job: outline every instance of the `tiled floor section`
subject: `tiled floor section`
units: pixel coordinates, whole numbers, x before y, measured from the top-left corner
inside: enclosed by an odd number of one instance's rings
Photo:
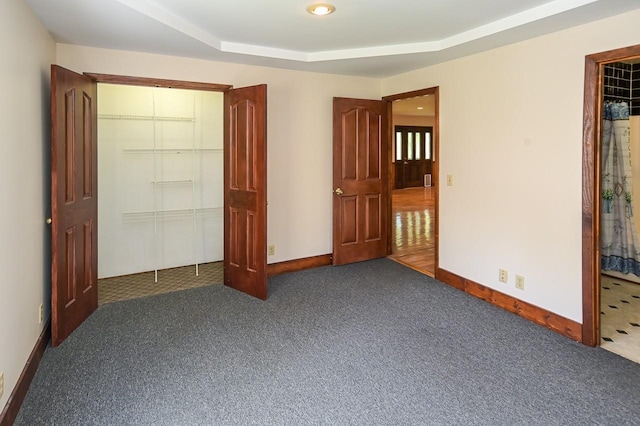
[[[223,262],[213,262],[199,265],[199,276],[195,275],[195,265],[168,269],[158,271],[158,283],[154,282],[154,271],[108,278],[98,280],[99,305],[107,303],[132,299],[210,285],[223,284]]]
[[[601,275],[601,347],[622,356],[640,364],[640,285],[615,278]]]

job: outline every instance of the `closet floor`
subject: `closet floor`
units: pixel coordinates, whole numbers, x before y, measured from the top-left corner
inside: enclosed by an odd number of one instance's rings
[[[133,299],[183,290],[211,285],[223,285],[223,262],[213,262],[199,265],[199,275],[195,276],[195,266],[193,265],[162,270],[158,270],[158,283],[154,282],[154,271],[122,276],[99,279],[98,283],[99,305],[113,302]]]
[[[633,283],[607,276],[601,275],[601,347],[640,364],[640,284]]]

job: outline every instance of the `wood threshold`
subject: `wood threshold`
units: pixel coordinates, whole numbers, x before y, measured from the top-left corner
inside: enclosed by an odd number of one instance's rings
[[[387,258],[402,265],[421,273],[430,277],[435,278],[435,274],[425,270],[417,267],[408,262],[406,262],[399,258],[396,258],[392,256],[387,256]]]
[[[539,325],[543,326],[568,338],[578,342],[582,342],[582,325],[576,322],[514,297],[507,295],[443,269],[438,268],[436,271],[436,279],[455,288],[459,289],[471,295],[524,318]]]
[[[10,396],[4,409],[0,415],[0,426],[11,426],[14,422],[24,401],[28,390],[35,375],[44,353],[50,340],[51,334],[51,323],[50,318],[46,323],[31,353],[23,370],[13,391]]]
[[[224,92],[232,88],[232,85],[196,82],[165,79],[140,77],[93,73],[83,73],[93,79],[98,83],[103,83],[118,84],[140,86],[148,86],[168,88],[184,89],[208,91]]]
[[[324,266],[332,265],[332,254],[324,254],[326,255],[321,255],[298,259],[275,263],[267,265],[267,276],[273,276],[284,273],[293,272]]]

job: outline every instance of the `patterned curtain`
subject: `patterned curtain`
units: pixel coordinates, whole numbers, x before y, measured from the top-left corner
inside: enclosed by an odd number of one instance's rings
[[[601,265],[601,269],[621,272],[626,274],[630,273],[640,276],[640,248],[636,231],[633,220],[632,199],[632,191],[630,145],[629,105],[625,102],[605,102],[603,110],[602,163]]]

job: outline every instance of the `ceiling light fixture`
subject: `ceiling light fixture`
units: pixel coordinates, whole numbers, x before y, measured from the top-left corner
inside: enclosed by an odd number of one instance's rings
[[[336,8],[332,5],[324,3],[318,3],[312,5],[308,7],[307,8],[306,10],[310,13],[317,16],[322,16],[330,14],[334,12]]]

